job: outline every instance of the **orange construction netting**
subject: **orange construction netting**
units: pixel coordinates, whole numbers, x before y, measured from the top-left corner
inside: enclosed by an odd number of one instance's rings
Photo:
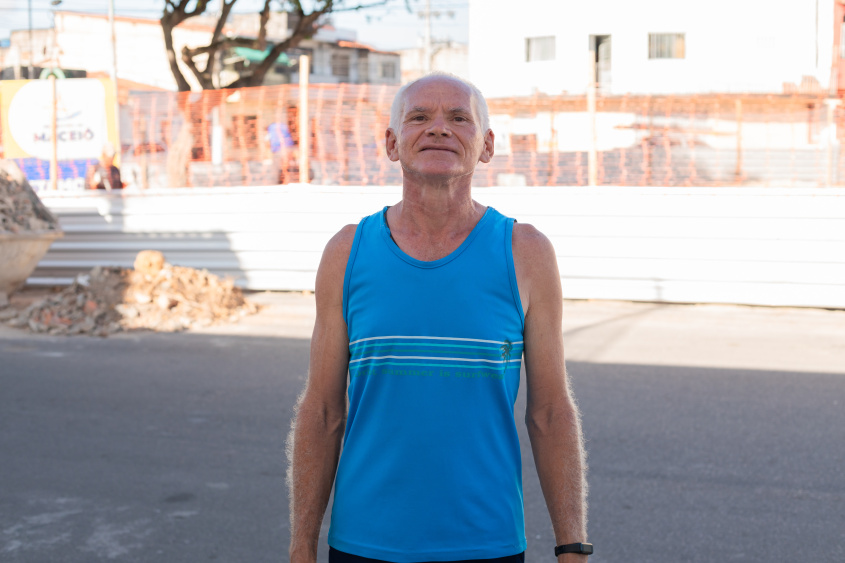
[[[701,95],[597,97],[595,114],[589,113],[586,96],[488,99],[496,153],[491,163],[477,167],[474,185],[588,185],[590,152],[596,154],[595,182],[600,185],[641,186],[724,186],[728,185],[791,186],[839,185],[845,182],[845,155],[840,149],[845,128],[845,110],[819,95],[756,95],[712,94]],[[123,132],[123,173],[142,187],[275,185],[300,181],[299,87],[295,84],[242,89],[180,93],[158,92],[131,93],[124,108],[123,123],[132,121],[131,135]],[[383,139],[397,85],[314,84],[308,90],[309,139],[309,178],[312,183],[327,185],[400,185],[401,168],[387,159]]]

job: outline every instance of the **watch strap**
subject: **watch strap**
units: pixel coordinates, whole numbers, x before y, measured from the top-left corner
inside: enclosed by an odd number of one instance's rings
[[[560,545],[555,547],[555,557],[565,553],[572,553],[588,555],[593,553],[593,545],[590,543],[574,543],[570,544]]]

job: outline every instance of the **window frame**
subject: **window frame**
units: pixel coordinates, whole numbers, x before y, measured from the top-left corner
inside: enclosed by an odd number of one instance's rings
[[[397,72],[397,66],[396,61],[390,60],[388,61],[381,61],[380,66],[380,78],[387,79],[395,79]],[[390,69],[389,75],[385,73],[388,68]]]
[[[350,78],[351,76],[352,62],[350,53],[333,52],[330,59],[331,71],[332,76],[340,78]],[[345,64],[346,74],[341,74],[337,72],[338,69],[342,69],[344,65],[340,63],[340,59],[345,59]]]
[[[525,38],[525,62],[537,62],[552,61],[556,60],[556,35],[546,35],[544,36],[534,36]]]
[[[671,32],[669,33],[662,32],[656,33],[648,32],[648,60],[684,60],[686,57],[686,33]]]

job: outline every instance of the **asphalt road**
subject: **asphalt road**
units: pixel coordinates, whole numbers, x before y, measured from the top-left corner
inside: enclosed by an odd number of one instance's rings
[[[308,352],[309,297],[264,295],[270,310],[236,327],[186,334],[131,334],[108,339],[42,337],[0,329],[0,562],[276,562],[286,560],[288,537],[284,444],[294,401],[304,381]],[[568,367],[583,415],[590,462],[590,539],[597,547],[591,562],[845,561],[845,329],[845,312],[656,306],[648,304],[578,303],[568,304]],[[529,562],[551,561],[554,541],[521,423],[525,465],[524,480]],[[804,350],[804,359],[784,353],[794,347]],[[525,400],[520,397],[516,416],[521,422]]]

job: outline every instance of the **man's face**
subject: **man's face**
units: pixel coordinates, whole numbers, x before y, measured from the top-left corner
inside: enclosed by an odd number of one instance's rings
[[[417,175],[428,178],[454,178],[472,175],[477,162],[489,162],[493,154],[493,133],[481,131],[480,117],[473,103],[470,89],[458,81],[445,77],[431,77],[417,82],[406,91],[403,111],[398,131],[388,130],[386,136],[386,147],[389,158],[394,161],[400,161],[405,174]]]

